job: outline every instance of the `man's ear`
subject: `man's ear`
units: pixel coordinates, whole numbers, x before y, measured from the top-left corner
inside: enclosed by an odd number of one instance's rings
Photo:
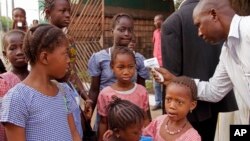
[[[213,21],[217,21],[218,19],[218,17],[216,9],[210,9],[209,13],[211,17],[211,18]]]
[[[44,51],[43,50],[40,54],[38,59],[40,60],[37,60],[43,64],[47,65],[48,63],[48,53]]]

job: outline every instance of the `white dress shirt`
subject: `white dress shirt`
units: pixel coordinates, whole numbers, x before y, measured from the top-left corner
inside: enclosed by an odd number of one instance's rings
[[[215,72],[212,78],[209,79],[209,82],[201,81],[197,79],[195,80],[198,88],[198,98],[203,101],[218,102],[233,88],[241,98],[248,108],[249,111],[250,107],[250,25],[249,27],[250,21],[250,16],[243,17],[235,15],[232,20],[228,37],[222,48],[219,64],[218,64]]]

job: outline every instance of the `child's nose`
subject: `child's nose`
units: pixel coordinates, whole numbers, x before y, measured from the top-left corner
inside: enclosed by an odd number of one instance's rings
[[[22,48],[22,47],[18,48],[17,47],[16,55],[24,55]]]
[[[173,109],[177,108],[176,107],[176,102],[173,101],[169,103],[169,107]]]

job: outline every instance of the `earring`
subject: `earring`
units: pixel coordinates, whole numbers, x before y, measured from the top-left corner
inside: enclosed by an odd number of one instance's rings
[[[8,59],[5,59],[5,63],[6,65],[10,62],[9,61]]]
[[[116,134],[116,138],[119,138],[121,136],[118,134]]]
[[[192,110],[190,108],[190,113],[192,113]]]

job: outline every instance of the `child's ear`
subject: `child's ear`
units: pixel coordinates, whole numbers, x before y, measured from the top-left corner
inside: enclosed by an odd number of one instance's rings
[[[49,9],[45,9],[45,11],[44,11],[46,16],[49,16],[50,14],[50,10]],[[48,19],[50,18],[48,17],[47,17]]]
[[[48,63],[48,53],[44,51],[42,51],[39,56],[39,61],[42,63],[47,65]]]
[[[197,105],[197,101],[192,101],[191,105],[190,110],[191,111],[195,109]]]
[[[3,56],[6,58],[6,51],[2,51]]]

